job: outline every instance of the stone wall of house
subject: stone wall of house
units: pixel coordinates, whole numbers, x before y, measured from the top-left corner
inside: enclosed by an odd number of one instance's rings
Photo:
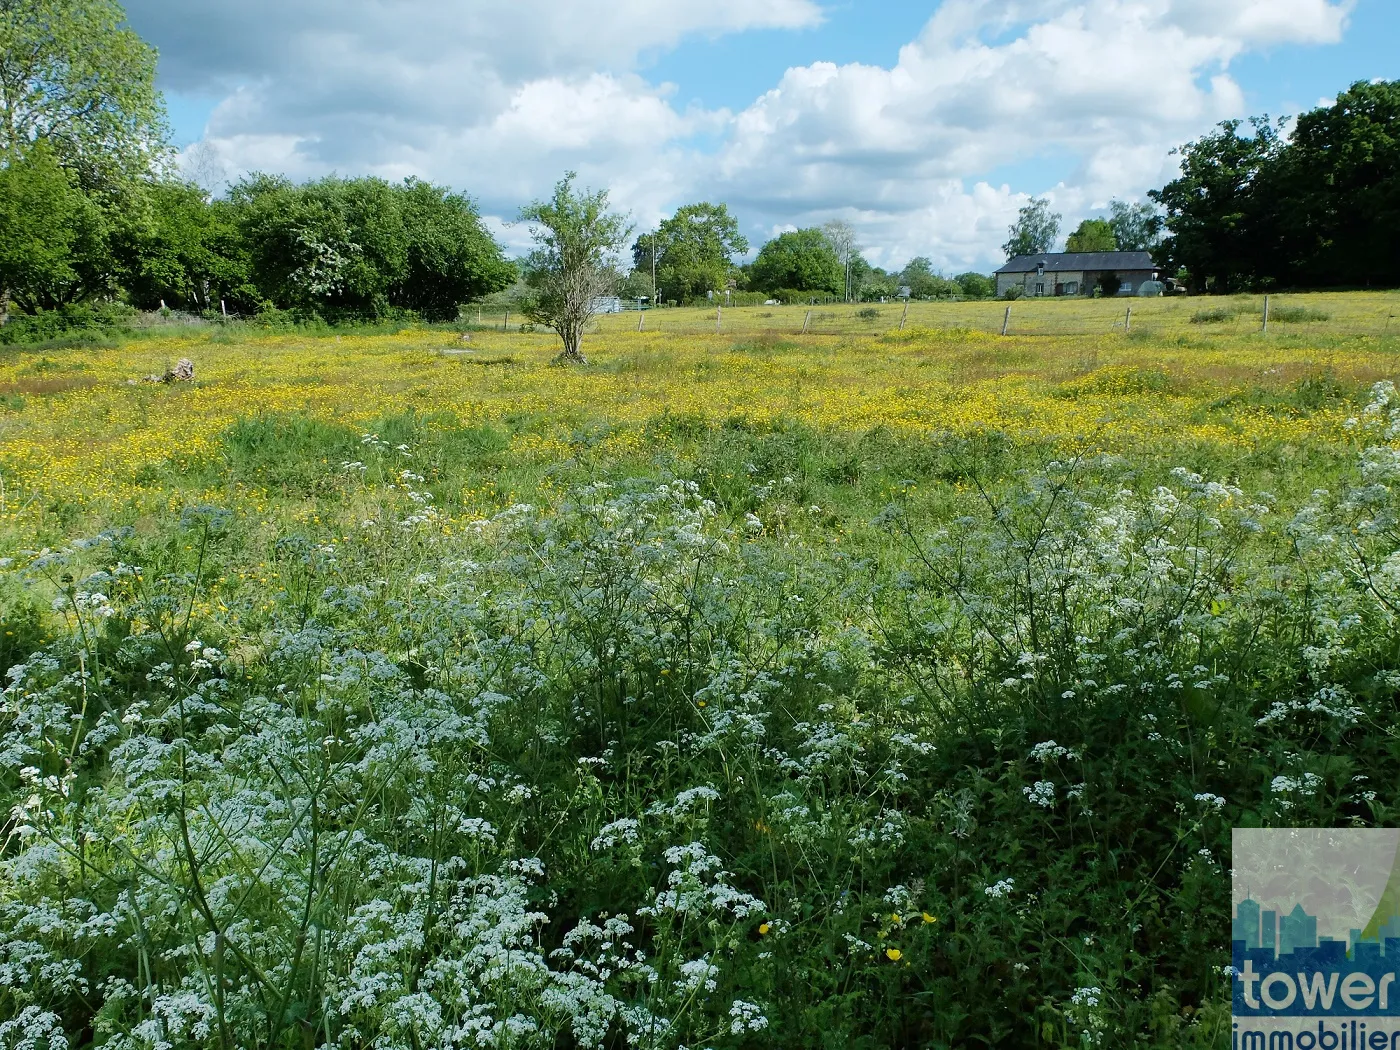
[[[1083,284],[1085,275],[1081,272],[1066,271],[1056,272],[1047,271],[1044,275],[1031,271],[1026,273],[997,275],[997,296],[1003,296],[1009,287],[1020,286],[1025,297],[1054,297],[1057,283],[1064,289],[1062,295],[1074,295],[1083,294]]]
[[[1068,271],[1052,272],[1048,270],[1043,276],[1031,271],[1024,273],[996,274],[996,293],[998,297],[1004,296],[1009,288],[1019,286],[1024,297],[1054,297],[1056,283],[1062,286],[1064,296],[1091,296],[1101,276],[1102,272],[1086,272]],[[1115,271],[1121,285],[1118,296],[1125,297],[1136,295],[1141,283],[1152,279],[1152,270]],[[1038,288],[1043,285],[1043,291]]]

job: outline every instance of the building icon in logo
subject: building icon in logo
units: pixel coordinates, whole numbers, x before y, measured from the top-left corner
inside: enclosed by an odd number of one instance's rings
[[[1233,912],[1230,932],[1233,1024],[1232,1048],[1284,1050],[1400,1048],[1400,829],[1236,829],[1233,840]]]

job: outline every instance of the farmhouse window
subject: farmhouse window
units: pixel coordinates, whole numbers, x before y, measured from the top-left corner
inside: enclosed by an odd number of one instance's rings
[[[1064,294],[1070,296],[1077,295],[1079,291],[1079,286],[1078,282],[1071,281],[1066,283],[1064,286]]]
[[[1036,284],[1036,290],[1035,294],[1038,296],[1044,296],[1045,292],[1045,285],[1042,281]]]
[[[1133,283],[1130,281],[1123,281],[1120,287],[1121,292],[1133,292]]]

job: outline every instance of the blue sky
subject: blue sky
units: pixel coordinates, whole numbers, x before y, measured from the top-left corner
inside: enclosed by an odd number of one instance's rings
[[[725,199],[756,244],[778,230],[842,217],[856,226],[869,259],[890,266],[921,253],[949,270],[995,265],[1007,223],[1030,194],[1049,194],[1070,227],[1117,196],[1134,200],[1172,175],[1171,148],[1229,116],[1298,114],[1358,79],[1400,78],[1400,2],[1381,0],[893,0],[874,5],[832,0],[398,0],[258,0],[200,10],[178,0],[128,0],[131,22],[161,49],[160,73],[175,134],[193,172],[216,186],[249,170],[281,171],[299,179],[331,172],[426,177],[475,195],[508,245],[522,233],[509,223],[519,205],[544,191],[567,168],[608,189],[643,229],[689,199]]]

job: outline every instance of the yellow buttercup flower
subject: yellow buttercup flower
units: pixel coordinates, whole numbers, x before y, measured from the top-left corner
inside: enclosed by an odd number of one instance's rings
[[[899,961],[902,957],[902,952],[899,948],[890,948],[886,949],[885,954],[888,959],[892,961]]]
[[[922,918],[924,923],[929,924],[937,922],[937,917],[931,915],[927,912],[922,912]]]
[[[759,925],[758,931],[760,935],[767,935],[772,927],[766,922]]]

